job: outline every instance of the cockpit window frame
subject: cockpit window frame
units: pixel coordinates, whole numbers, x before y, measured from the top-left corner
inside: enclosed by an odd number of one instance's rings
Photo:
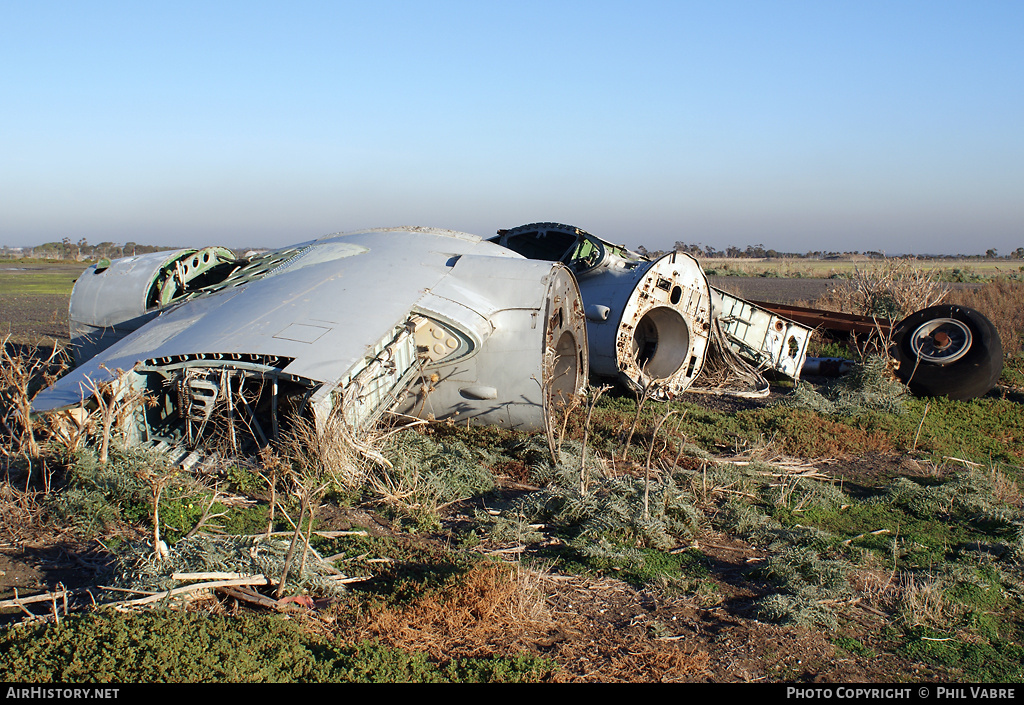
[[[607,249],[602,241],[597,238],[589,237],[581,232],[577,237],[576,241],[561,261],[577,275],[585,274],[597,268],[605,260]]]

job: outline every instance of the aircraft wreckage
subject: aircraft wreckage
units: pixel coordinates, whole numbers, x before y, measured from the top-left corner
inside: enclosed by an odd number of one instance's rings
[[[43,413],[82,406],[104,385],[114,396],[144,391],[150,402],[133,408],[128,442],[164,442],[192,449],[229,440],[235,449],[266,446],[297,413],[322,421],[338,413],[352,429],[366,428],[388,412],[546,432],[551,439],[554,409],[585,391],[589,374],[667,399],[700,386],[756,395],[768,392],[760,371],[768,367],[798,380],[816,320],[792,309],[789,316],[711,287],[695,258],[676,252],[651,260],[572,226],[536,222],[505,231],[490,240],[450,230],[408,227],[336,234],[272,252],[239,259],[225,248],[188,249],[103,261],[87,269],[76,282],[70,301],[71,339],[78,367],[34,398],[34,412]],[[892,328],[899,374],[915,393],[968,398],[988,392],[1000,374],[1003,359],[998,336],[988,320],[963,306],[938,306],[919,312]]]

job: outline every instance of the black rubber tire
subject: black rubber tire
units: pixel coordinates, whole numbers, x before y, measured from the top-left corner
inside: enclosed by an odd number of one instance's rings
[[[945,397],[958,400],[966,400],[984,395],[995,386],[1003,368],[1003,352],[1000,338],[994,326],[985,316],[970,308],[954,305],[937,305],[913,313],[894,327],[892,352],[899,362],[896,374],[916,396]],[[919,356],[912,343],[916,331],[930,322],[951,319],[950,327],[956,329],[959,323],[970,332],[970,340],[963,345],[968,348],[952,361],[940,364]]]

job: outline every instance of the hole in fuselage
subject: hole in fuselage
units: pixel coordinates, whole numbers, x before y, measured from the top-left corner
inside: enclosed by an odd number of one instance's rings
[[[549,388],[549,392],[553,400],[566,400],[577,392],[580,367],[577,342],[575,337],[571,331],[564,331],[559,338],[555,346],[554,358],[551,371],[552,376]]]
[[[683,318],[676,310],[666,307],[658,307],[650,310],[640,319],[634,331],[633,342],[633,351],[636,364],[652,379],[664,379],[670,377],[680,369],[688,358],[690,344],[688,328]]]
[[[800,347],[798,342],[794,336],[790,336],[787,342],[788,349],[788,353],[789,357],[794,358],[798,355]]]

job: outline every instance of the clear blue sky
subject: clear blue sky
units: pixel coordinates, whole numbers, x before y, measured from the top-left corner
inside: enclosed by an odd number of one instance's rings
[[[1024,1],[748,1],[563,1],[159,2],[0,0],[0,245],[31,245],[63,238],[178,245],[276,246],[361,227],[422,224],[488,235],[536,219],[571,223],[629,246],[668,247],[677,240],[723,247],[762,243],[780,250],[883,250],[887,252],[1009,252],[1024,245]]]

